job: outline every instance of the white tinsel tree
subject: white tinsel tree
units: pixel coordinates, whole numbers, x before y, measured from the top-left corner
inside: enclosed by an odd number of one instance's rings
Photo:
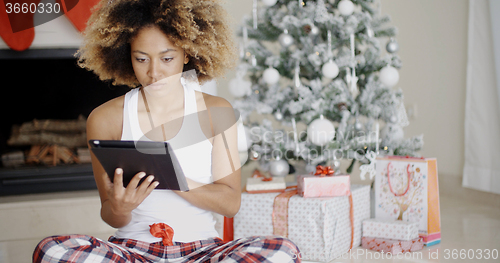
[[[342,158],[356,159],[366,162],[365,153],[374,152],[379,154],[416,156],[423,144],[423,135],[408,139],[404,138],[403,127],[409,125],[403,103],[403,92],[392,87],[399,81],[398,70],[402,63],[397,53],[398,45],[395,40],[396,28],[385,25],[391,20],[388,16],[379,14],[380,3],[371,0],[254,0],[252,15],[244,19],[241,29],[240,62],[235,79],[230,81],[230,90],[236,99],[232,104],[240,113],[251,145],[239,149],[250,151],[250,159],[261,159],[261,166],[267,167],[272,159],[281,153],[281,158],[304,159],[310,166]],[[260,114],[271,114],[284,125],[293,127],[294,133],[290,134],[273,128],[270,120],[260,123],[250,123],[248,116],[255,111]],[[296,125],[299,121],[308,125],[307,133],[297,134]],[[389,38],[389,42],[381,44],[380,40]],[[383,47],[388,51],[386,55],[381,54]],[[338,167],[336,160],[334,166]]]

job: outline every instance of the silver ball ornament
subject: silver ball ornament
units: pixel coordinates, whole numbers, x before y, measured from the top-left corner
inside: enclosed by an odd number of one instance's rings
[[[389,118],[389,121],[392,123],[396,123],[398,119],[397,116],[393,115]]]
[[[317,26],[313,25],[311,27],[310,35],[315,36],[317,36],[320,32],[319,28]]]
[[[271,160],[270,169],[270,173],[272,176],[279,177],[285,177],[289,172],[289,165],[287,161],[282,159],[277,159],[272,161]]]
[[[275,5],[277,1],[278,0],[262,0],[263,4],[270,7],[271,6]]]
[[[356,121],[354,125],[354,128],[357,130],[362,130],[363,128],[363,124],[358,121]]]
[[[281,111],[277,111],[277,113],[276,111],[274,115],[277,121],[278,119],[279,121],[283,119],[283,113],[282,115]]]
[[[286,32],[284,33],[282,33],[278,38],[278,40],[281,46],[285,48],[289,47],[290,46],[294,43],[294,40],[292,36]]]
[[[260,157],[260,153],[254,150],[251,150],[249,158],[254,161],[258,160]]]
[[[387,52],[392,53],[394,53],[398,51],[399,49],[399,44],[396,42],[397,41],[391,38],[391,40],[387,43],[386,48]]]

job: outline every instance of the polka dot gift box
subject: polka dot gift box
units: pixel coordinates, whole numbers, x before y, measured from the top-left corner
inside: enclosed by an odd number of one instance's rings
[[[372,237],[392,239],[401,240],[412,240],[419,237],[418,228],[419,225],[418,222],[407,222],[399,220],[390,221],[386,220],[372,219],[368,219],[363,221],[363,237]]]
[[[361,232],[362,222],[370,217],[370,185],[351,185],[352,203],[352,223],[355,231],[351,231],[350,203],[349,196],[311,198],[304,198],[297,194],[292,193],[289,197],[285,215],[278,214],[285,217],[285,235],[299,247],[302,260],[328,262],[348,252],[351,246],[356,247],[361,244]],[[243,193],[241,197],[241,207],[238,213],[234,218],[234,239],[251,236],[268,235],[283,235],[283,230],[281,225],[276,226],[273,221],[273,214],[277,215],[275,199],[281,193],[271,193],[255,194]]]

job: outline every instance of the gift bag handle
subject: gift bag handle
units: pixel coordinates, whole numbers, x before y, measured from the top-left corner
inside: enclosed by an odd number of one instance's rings
[[[410,169],[410,164],[408,164],[406,171],[407,171],[407,175],[408,177],[406,190],[401,194],[395,193],[391,185],[389,170],[389,168],[391,164],[391,162],[389,162],[387,168],[387,173],[389,188],[392,193],[396,196],[403,196],[409,191],[410,185],[410,174],[409,167]]]

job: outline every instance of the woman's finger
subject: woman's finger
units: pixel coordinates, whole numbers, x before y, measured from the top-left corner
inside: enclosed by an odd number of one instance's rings
[[[113,182],[114,187],[115,191],[118,190],[123,189],[123,169],[119,168],[118,167],[115,171]]]
[[[126,189],[130,192],[135,190],[138,186],[140,181],[146,174],[145,172],[139,172],[132,178],[128,185]]]
[[[154,181],[156,182],[149,183],[143,195],[143,199],[144,199],[151,194],[151,193],[159,184],[159,182],[158,181]],[[145,184],[144,182],[143,184]]]
[[[141,194],[145,193],[150,185],[153,181],[154,180],[154,176],[153,175],[149,175],[139,186],[138,188],[138,192]]]

